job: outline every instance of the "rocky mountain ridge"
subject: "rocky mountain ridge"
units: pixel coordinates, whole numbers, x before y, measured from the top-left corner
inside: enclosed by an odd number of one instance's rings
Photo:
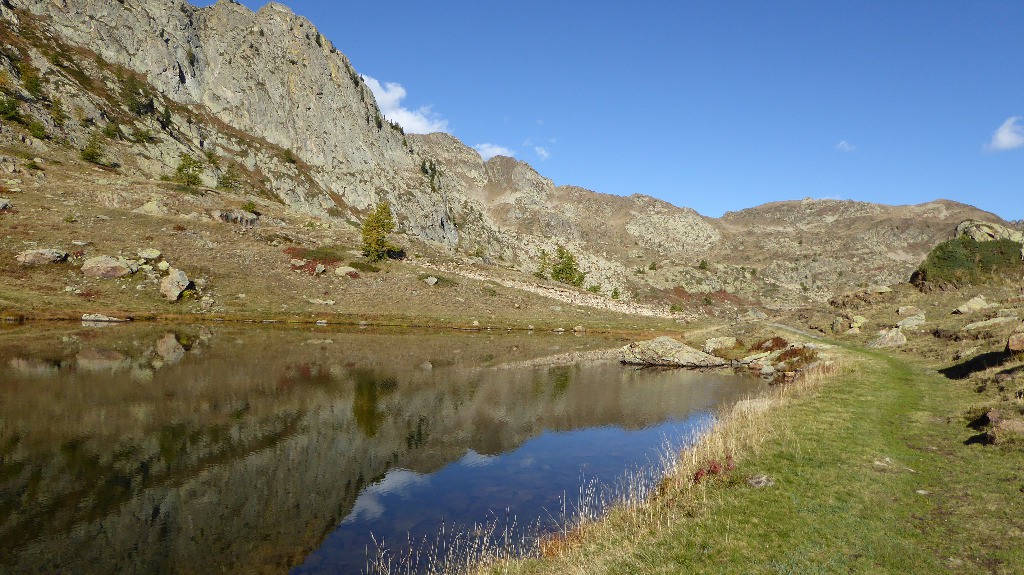
[[[82,149],[99,133],[107,135],[107,163],[130,180],[156,180],[173,174],[183,154],[202,159],[202,183],[219,188],[230,172],[240,176],[233,190],[283,204],[289,210],[318,217],[327,226],[345,227],[360,222],[367,209],[383,199],[393,206],[400,231],[443,250],[532,274],[543,254],[563,245],[577,256],[589,289],[609,296],[615,288],[625,295],[686,305],[708,298],[780,306],[827,300],[831,294],[864,284],[904,281],[934,244],[950,236],[960,221],[974,219],[1006,224],[998,216],[946,200],[899,207],[832,200],[777,202],[712,219],[644,195],[620,197],[553,183],[524,162],[500,156],[484,161],[477,152],[448,134],[411,135],[384,119],[370,91],[347,58],[307,20],[274,2],[255,12],[228,0],[201,9],[184,2],[80,0],[11,0],[0,9],[6,28],[0,60],[5,97],[15,100],[24,121],[0,123],[0,143],[45,155],[67,147]]]

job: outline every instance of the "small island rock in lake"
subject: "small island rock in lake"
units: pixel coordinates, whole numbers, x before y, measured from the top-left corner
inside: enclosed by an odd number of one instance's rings
[[[623,363],[639,365],[677,367],[704,368],[725,366],[727,362],[721,358],[710,355],[686,345],[668,336],[663,336],[650,340],[631,343],[621,349]]]

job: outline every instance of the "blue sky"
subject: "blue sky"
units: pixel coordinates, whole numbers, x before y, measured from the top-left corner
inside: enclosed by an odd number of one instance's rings
[[[905,204],[944,198],[970,203],[1009,219],[1024,219],[1024,1],[683,2],[561,2],[522,0],[515,2],[439,2],[291,0],[291,10],[310,19],[363,74],[378,82],[384,110],[409,129],[443,129],[485,153],[513,154],[559,184],[570,184],[612,194],[645,193],[712,216],[770,201],[816,197]],[[242,1],[257,10],[264,2]]]

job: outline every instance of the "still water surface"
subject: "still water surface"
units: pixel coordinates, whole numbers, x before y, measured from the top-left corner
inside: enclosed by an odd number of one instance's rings
[[[546,334],[440,333],[181,326],[41,327],[0,328],[0,572],[137,573],[218,572],[261,573],[360,573],[380,543],[398,555],[409,540],[421,543],[486,524],[516,536],[550,528],[575,504],[582,485],[615,483],[629,469],[654,466],[666,443],[679,444],[710,420],[710,411],[761,391],[758,382],[730,375],[632,369],[610,361],[533,365],[529,361],[557,353],[604,348],[624,343],[604,338]]]

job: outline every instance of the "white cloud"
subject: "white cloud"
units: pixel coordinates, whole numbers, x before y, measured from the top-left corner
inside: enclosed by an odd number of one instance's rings
[[[373,94],[382,113],[386,119],[396,122],[407,132],[421,134],[435,132],[448,132],[447,120],[441,118],[431,110],[430,106],[423,106],[415,110],[411,110],[402,106],[402,102],[408,94],[401,84],[388,81],[382,85],[379,81],[371,77],[363,75],[362,77]]]
[[[856,150],[856,146],[845,140],[842,140],[836,144],[836,149],[843,152],[851,152]]]
[[[490,143],[483,143],[472,146],[481,156],[485,161],[497,155],[514,157],[516,152],[506,147]]]
[[[546,160],[550,158],[551,154],[549,150],[542,146],[534,146],[534,151],[541,160]]]
[[[1014,116],[1007,119],[993,134],[990,142],[984,147],[990,151],[1004,151],[1013,149],[1024,146],[1024,127],[1021,123],[1024,118],[1024,116]]]

